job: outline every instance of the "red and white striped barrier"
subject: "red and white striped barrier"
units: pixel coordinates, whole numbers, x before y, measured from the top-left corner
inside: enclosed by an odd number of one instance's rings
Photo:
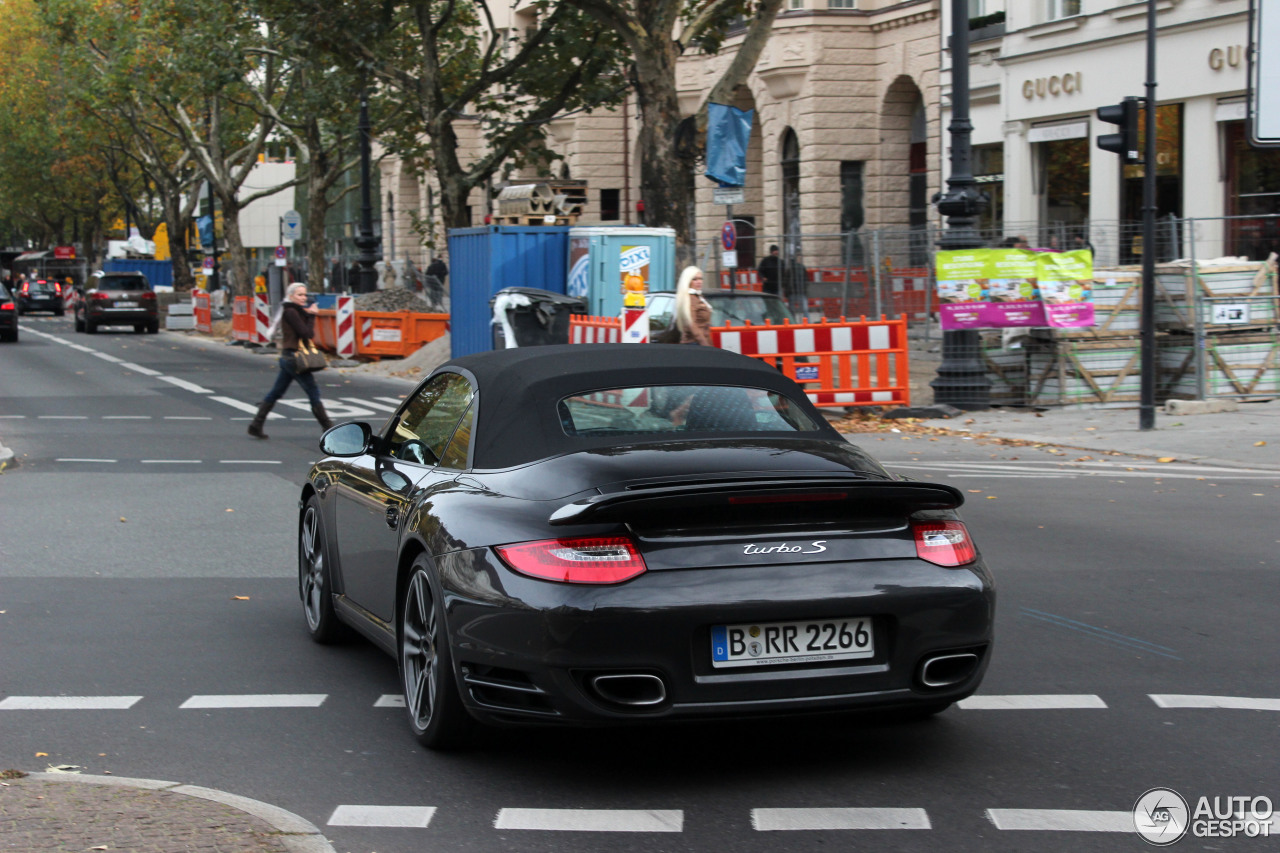
[[[622,325],[622,334],[621,341],[627,343],[649,343],[650,337],[648,310],[644,308],[626,307],[623,312],[621,319]]]
[[[582,343],[619,343],[622,339],[622,331],[620,318],[615,317],[594,317],[583,315],[570,315],[570,342],[575,344]]]
[[[336,314],[336,351],[339,357],[345,359],[353,359],[356,350],[355,339],[355,323],[354,300],[351,296],[341,295],[337,297]]]
[[[736,289],[746,290],[756,292],[761,292],[763,288],[757,270],[751,269],[733,271],[733,284]],[[720,273],[720,285],[722,289],[730,289],[730,277],[731,271],[723,269]]]
[[[233,301],[233,338],[238,341],[249,342],[253,337],[254,320],[251,309],[249,297],[236,296]]]
[[[263,345],[269,344],[269,332],[271,323],[270,304],[265,296],[257,295],[254,300],[255,333],[254,342]]]

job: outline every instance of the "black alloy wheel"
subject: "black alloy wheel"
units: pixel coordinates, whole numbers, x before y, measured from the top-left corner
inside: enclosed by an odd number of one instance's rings
[[[306,504],[299,528],[299,588],[309,633],[315,642],[323,644],[332,643],[348,637],[348,628],[338,620],[333,606],[331,577],[326,556],[325,532],[318,499],[313,495]]]
[[[460,746],[472,722],[461,702],[453,672],[442,608],[432,584],[428,558],[420,554],[413,564],[403,595],[399,610],[400,668],[407,712],[414,735],[421,744],[432,749],[443,750]]]
[[[85,328],[85,323],[79,312],[73,312],[73,323],[75,332],[84,332]]]

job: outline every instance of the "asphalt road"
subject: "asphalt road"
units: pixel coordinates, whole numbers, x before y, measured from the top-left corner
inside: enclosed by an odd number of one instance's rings
[[[262,443],[243,435],[250,412],[272,379],[271,359],[172,333],[73,335],[70,320],[26,318],[20,345],[0,347],[0,441],[16,450],[18,463],[0,476],[0,769],[73,765],[89,773],[183,781],[273,803],[318,824],[342,851],[752,851],[841,849],[987,851],[1112,851],[1147,847],[1132,831],[1115,831],[1142,793],[1157,786],[1175,789],[1195,807],[1198,797],[1265,796],[1280,803],[1280,772],[1274,759],[1280,679],[1275,663],[1280,473],[1158,466],[1119,457],[1080,459],[953,438],[867,437],[858,441],[891,466],[916,478],[949,481],[967,492],[966,517],[1000,585],[996,653],[979,697],[926,723],[845,717],[621,730],[493,730],[468,751],[440,756],[418,748],[401,717],[394,661],[361,642],[326,649],[309,642],[297,599],[294,550],[297,490],[320,433],[298,393]],[[324,396],[349,406],[334,415],[382,419],[407,383],[324,373]],[[1275,849],[1271,839],[1185,839],[1176,846],[1192,849]]]

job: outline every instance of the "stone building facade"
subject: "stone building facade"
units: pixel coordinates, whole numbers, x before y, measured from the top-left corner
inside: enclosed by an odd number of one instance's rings
[[[789,234],[791,252],[805,252],[809,264],[838,261],[842,233],[870,229],[918,230],[934,219],[928,200],[940,187],[939,54],[940,0],[788,0],[755,71],[738,91],[735,107],[754,110],[744,202],[732,207],[740,235],[740,265],[746,267]],[[563,158],[559,176],[588,181],[588,204],[580,224],[638,225],[639,159],[634,145],[640,121],[632,98],[622,108],[560,118],[549,127],[548,146]],[[382,163],[384,188],[397,188],[392,222],[397,259],[408,257],[420,265],[446,246],[442,233],[425,242],[410,228],[414,218],[433,219],[432,193],[391,158]],[[739,38],[729,37],[718,56],[688,55],[679,62],[678,80],[682,109],[691,115],[732,56]],[[726,216],[726,206],[713,203],[713,181],[698,175],[694,222],[700,256],[708,250]],[[472,199],[472,222],[482,224],[491,204],[479,191]]]

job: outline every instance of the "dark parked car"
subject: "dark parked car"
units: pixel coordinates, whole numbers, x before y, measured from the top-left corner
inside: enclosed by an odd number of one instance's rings
[[[758,325],[766,322],[781,323],[785,320],[795,323],[799,321],[785,301],[777,295],[758,292],[738,290],[733,291],[705,289],[702,294],[712,308],[711,326],[741,325],[748,321]],[[648,303],[651,338],[670,328],[674,322],[675,296],[674,292],[659,292],[649,294]]]
[[[411,730],[424,745],[441,749],[457,742],[475,720],[493,724],[613,724],[889,708],[911,717],[936,713],[977,689],[991,654],[994,584],[957,512],[964,496],[951,486],[901,480],[833,429],[794,382],[758,361],[713,348],[622,345],[518,347],[462,357],[436,368],[379,431],[364,422],[336,425],[320,439],[327,458],[313,464],[302,490],[299,517],[299,583],[306,623],[315,641],[334,641],[351,626],[398,660]]]
[[[19,338],[18,319],[18,313],[14,296],[0,283],[0,342],[17,342]]]
[[[95,334],[100,326],[132,325],[136,333],[156,333],[160,330],[157,298],[145,276],[137,272],[109,272],[93,275],[83,291],[74,300],[74,330]]]
[[[42,279],[23,281],[16,289],[15,295],[17,308],[21,315],[37,311],[49,311],[61,317],[64,313],[62,286],[59,282]]]

